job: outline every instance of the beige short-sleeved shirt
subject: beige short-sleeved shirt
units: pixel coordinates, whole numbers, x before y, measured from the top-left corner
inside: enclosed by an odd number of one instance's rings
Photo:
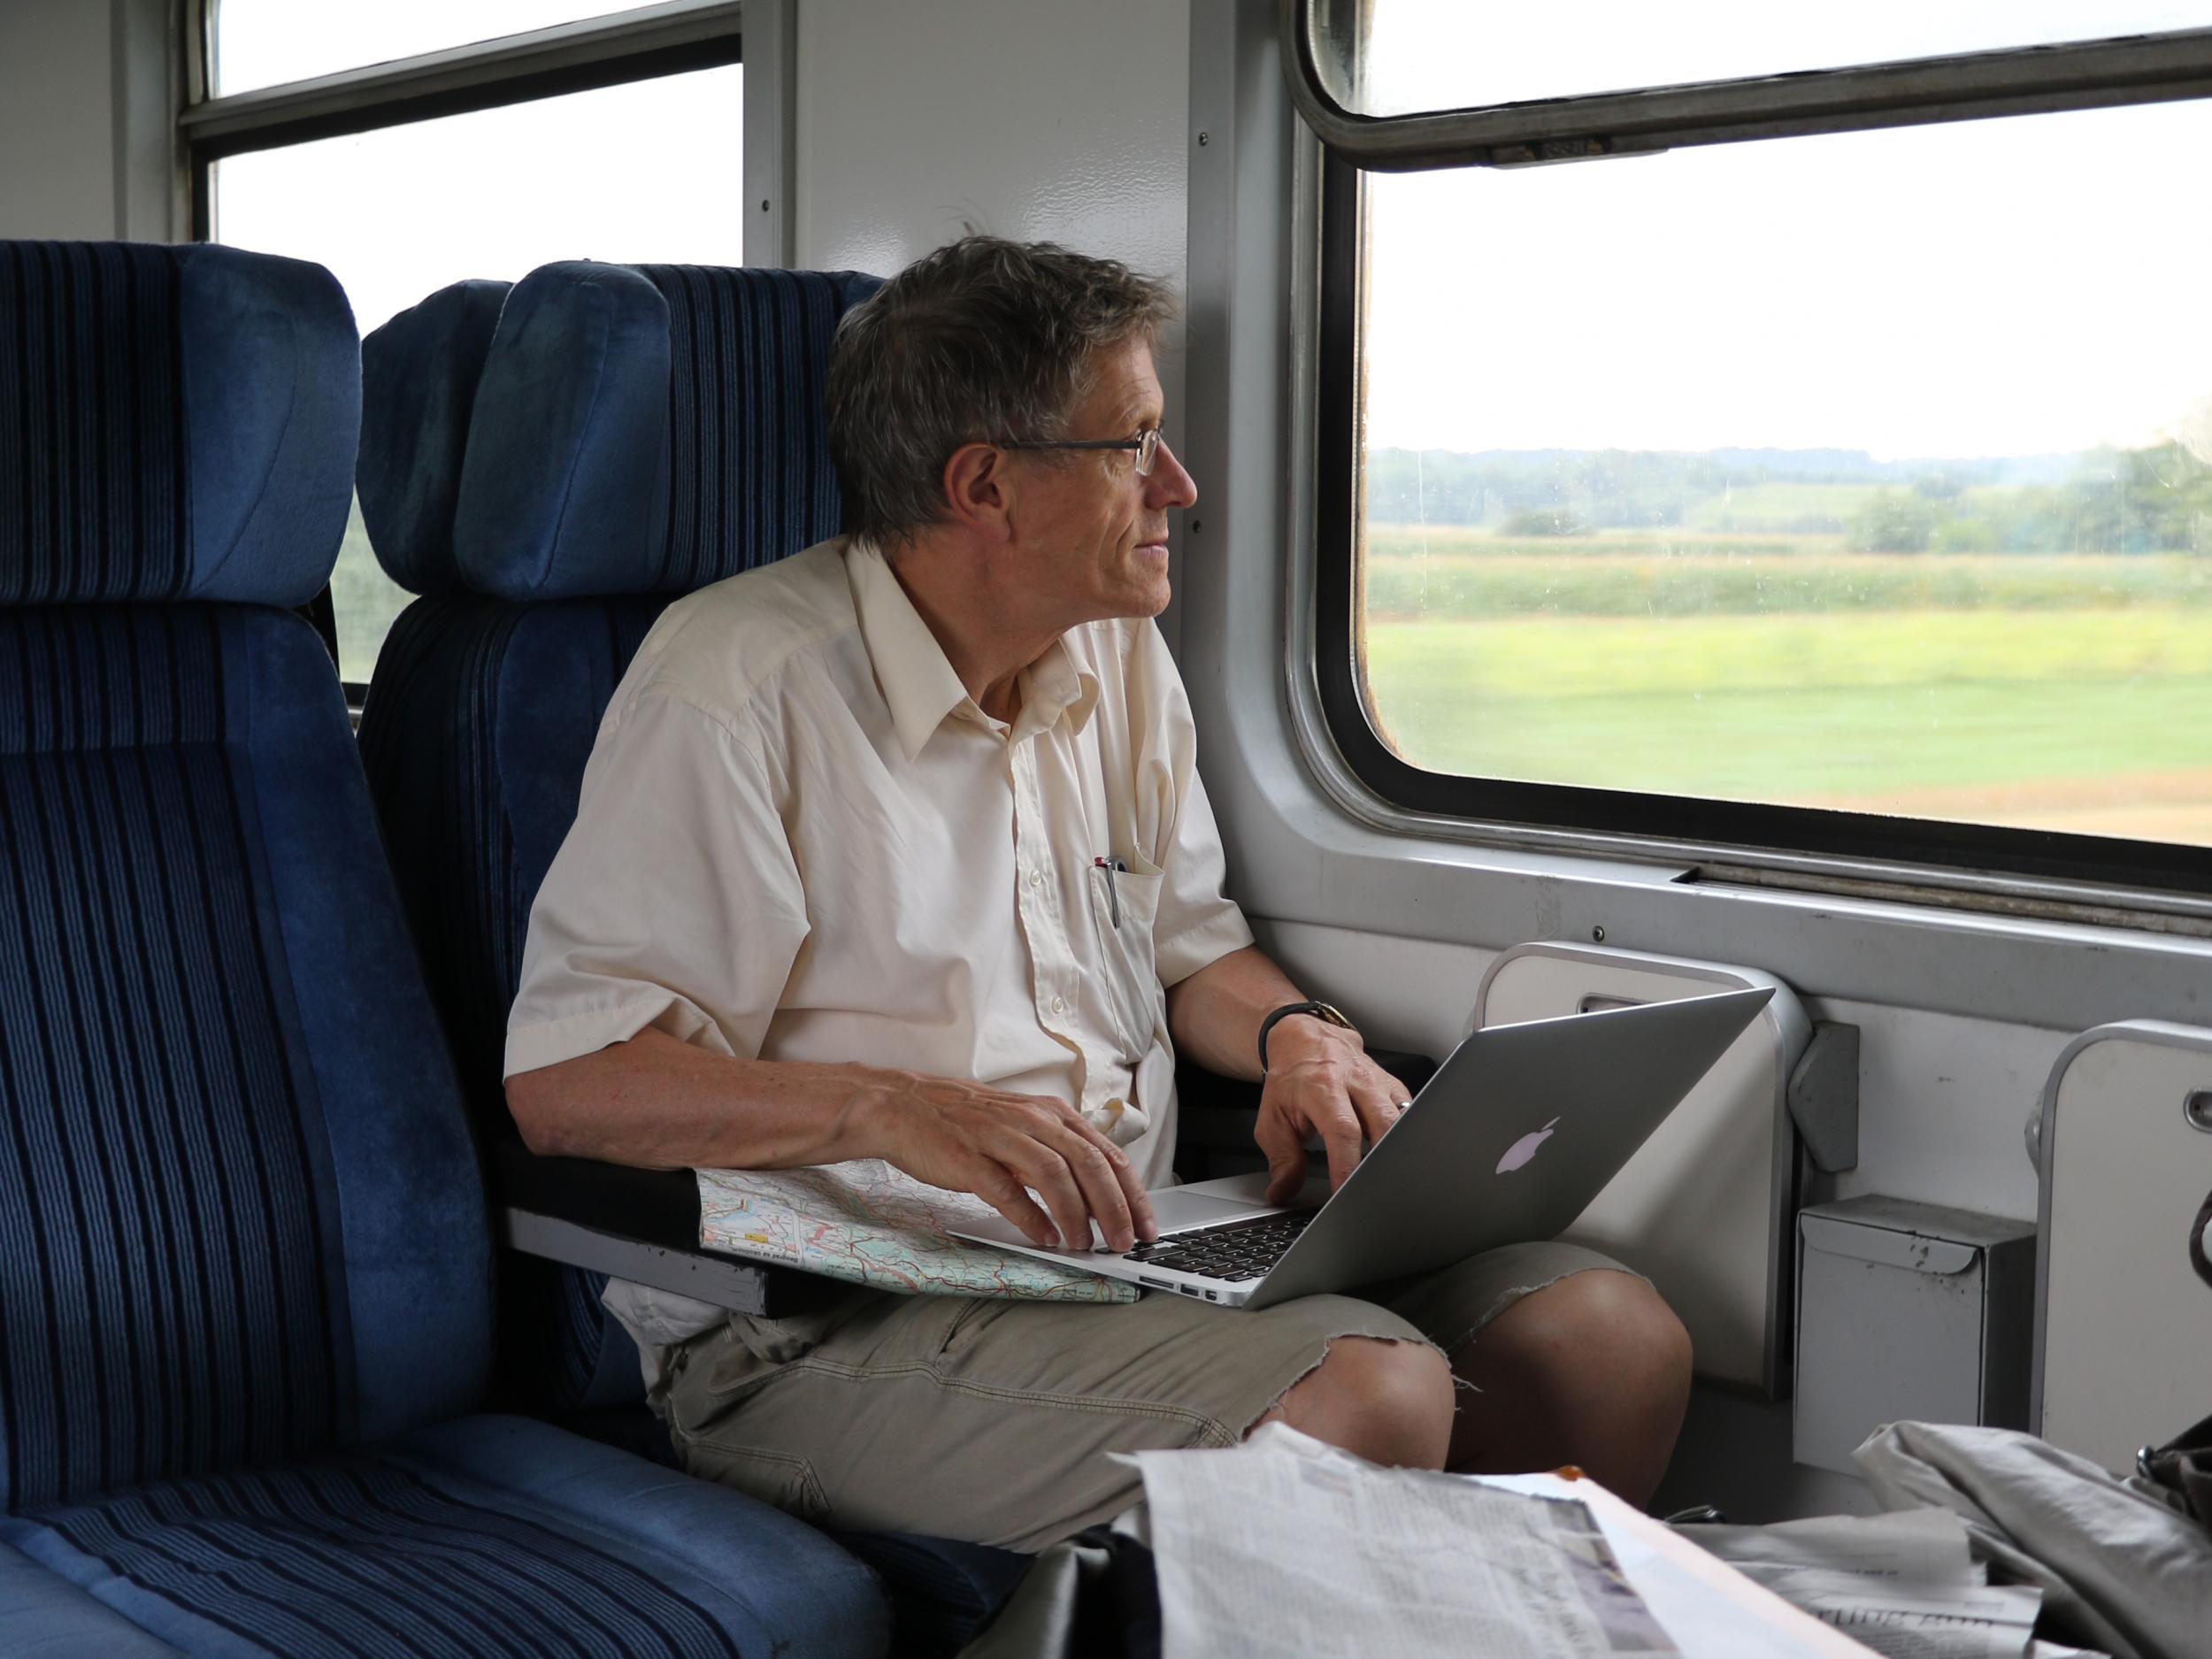
[[[1073,628],[1021,676],[1021,709],[1010,726],[981,712],[876,548],[843,537],[680,600],[655,625],[610,704],[584,776],[577,818],[534,902],[504,1063],[508,1076],[593,1051],[650,1026],[733,1056],[888,1065],[1067,1100],[1130,1153],[1148,1186],[1171,1180],[1175,1091],[1164,989],[1252,940],[1240,910],[1222,895],[1225,859],[1194,761],[1194,729],[1175,665],[1149,619],[1104,620]],[[634,1333],[664,1343],[707,1321],[662,1303],[659,1318],[609,1297]]]

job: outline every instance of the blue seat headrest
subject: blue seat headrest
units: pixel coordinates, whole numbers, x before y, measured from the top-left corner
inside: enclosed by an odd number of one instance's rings
[[[454,525],[455,559],[467,588],[514,601],[687,591],[789,554],[840,531],[842,510],[826,442],[825,384],[831,338],[842,314],[880,285],[862,273],[580,263],[550,264],[529,273],[507,295],[477,389]]]
[[[329,580],[347,519],[359,416],[359,357],[351,311],[339,283],[318,265],[211,245],[0,242],[0,604],[218,601],[299,606]]]
[[[418,595],[446,591],[462,584],[451,539],[477,388],[510,283],[469,280],[442,289],[393,318],[363,340],[363,420],[356,480],[365,526],[378,560],[395,581]]]

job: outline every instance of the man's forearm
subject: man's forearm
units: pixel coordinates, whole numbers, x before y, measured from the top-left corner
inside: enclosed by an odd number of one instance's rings
[[[1168,989],[1167,997],[1170,1032],[1179,1053],[1217,1074],[1256,1081],[1261,1075],[1256,1049],[1257,1033],[1266,1015],[1284,1004],[1307,1000],[1304,994],[1258,947],[1248,947],[1226,955]],[[1277,1028],[1279,1034],[1303,1022],[1294,1019]]]
[[[994,1086],[858,1064],[741,1060],[716,1055],[649,1028],[625,1042],[508,1079],[509,1107],[530,1149],[651,1168],[782,1169],[879,1157],[930,1186],[977,1194],[1043,1248],[1088,1248],[1094,1225],[1115,1250],[1156,1235],[1149,1204],[1130,1158],[1064,1101],[999,1090]]]
[[[895,1075],[855,1064],[741,1060],[712,1053],[649,1027],[629,1041],[508,1079],[507,1101],[526,1145],[541,1154],[580,1156],[647,1168],[792,1168],[877,1156],[865,1128],[871,1105]]]

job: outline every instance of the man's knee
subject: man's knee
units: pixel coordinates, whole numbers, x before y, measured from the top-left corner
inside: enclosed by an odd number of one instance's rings
[[[1690,1387],[1693,1354],[1689,1335],[1674,1311],[1648,1283],[1624,1271],[1591,1271],[1575,1273],[1525,1298],[1496,1320],[1477,1340],[1521,1366],[1542,1371],[1563,1382],[1594,1384],[1625,1408],[1644,1404],[1677,1416]]]
[[[1483,1408],[1463,1421],[1450,1452],[1453,1468],[1496,1471],[1578,1463],[1609,1487],[1639,1505],[1647,1501],[1663,1476],[1686,1411],[1691,1384],[1691,1342],[1678,1317],[1647,1283],[1622,1271],[1592,1271],[1575,1273],[1520,1300],[1480,1332],[1454,1359],[1457,1372],[1482,1390]]]
[[[1449,1363],[1438,1350],[1422,1342],[1344,1335],[1334,1340],[1319,1364],[1294,1385],[1261,1422],[1279,1419],[1305,1433],[1378,1463],[1434,1469],[1442,1467],[1454,1419],[1454,1386]]]

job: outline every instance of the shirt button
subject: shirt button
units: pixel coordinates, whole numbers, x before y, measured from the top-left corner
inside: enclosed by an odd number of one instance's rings
[[[1064,1000],[1059,996],[1056,996],[1051,1003],[1052,1010],[1056,1013],[1064,1013],[1065,1007]]]
[[[1042,883],[1042,877],[1040,872],[1033,870],[1030,873],[1030,885],[1033,887],[1041,887]]]

